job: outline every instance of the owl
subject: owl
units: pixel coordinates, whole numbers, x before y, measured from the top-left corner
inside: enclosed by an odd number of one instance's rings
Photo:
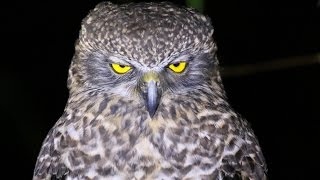
[[[228,103],[219,72],[219,63],[216,55],[217,47],[213,37],[213,29],[210,19],[193,9],[185,7],[179,7],[168,2],[154,3],[132,3],[119,5],[108,2],[101,2],[84,18],[75,48],[75,52],[69,69],[68,78],[69,98],[63,114],[49,132],[42,145],[34,170],[33,180],[65,179],[70,180],[90,179],[94,180],[107,179],[127,180],[156,179],[244,179],[257,180],[266,179],[266,164],[257,139],[247,121],[234,111]]]

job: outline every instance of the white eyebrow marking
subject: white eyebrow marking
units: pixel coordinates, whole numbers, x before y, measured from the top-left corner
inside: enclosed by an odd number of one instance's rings
[[[114,63],[126,65],[130,65],[127,63],[129,62],[115,56],[109,56],[108,59],[109,60],[113,62]]]

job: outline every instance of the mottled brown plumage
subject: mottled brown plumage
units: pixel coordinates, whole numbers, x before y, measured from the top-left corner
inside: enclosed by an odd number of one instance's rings
[[[68,86],[70,91],[70,96],[63,115],[50,131],[45,139],[34,170],[34,180],[47,179],[209,179],[239,178],[255,180],[266,179],[266,165],[257,140],[247,122],[231,109],[227,101],[220,77],[215,43],[212,37],[213,29],[208,18],[189,8],[178,7],[169,3],[145,3],[116,5],[111,3],[100,3],[83,21],[81,30],[69,72]],[[115,70],[114,65],[129,69],[127,72]]]

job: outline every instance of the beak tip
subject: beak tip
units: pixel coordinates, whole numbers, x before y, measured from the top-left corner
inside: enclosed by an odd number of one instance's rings
[[[154,116],[157,108],[147,108],[147,110],[151,118]]]

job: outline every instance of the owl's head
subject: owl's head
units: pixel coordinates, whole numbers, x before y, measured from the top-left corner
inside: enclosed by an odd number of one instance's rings
[[[164,96],[178,97],[203,89],[221,91],[219,72],[217,68],[218,62],[215,57],[216,47],[212,37],[213,29],[210,20],[203,15],[189,8],[178,7],[170,3],[144,3],[117,5],[110,3],[99,3],[83,21],[79,38],[76,45],[76,51],[70,68],[68,84],[71,92],[84,92],[94,90],[112,95],[122,96],[144,102],[151,117],[155,112],[159,103]]]

